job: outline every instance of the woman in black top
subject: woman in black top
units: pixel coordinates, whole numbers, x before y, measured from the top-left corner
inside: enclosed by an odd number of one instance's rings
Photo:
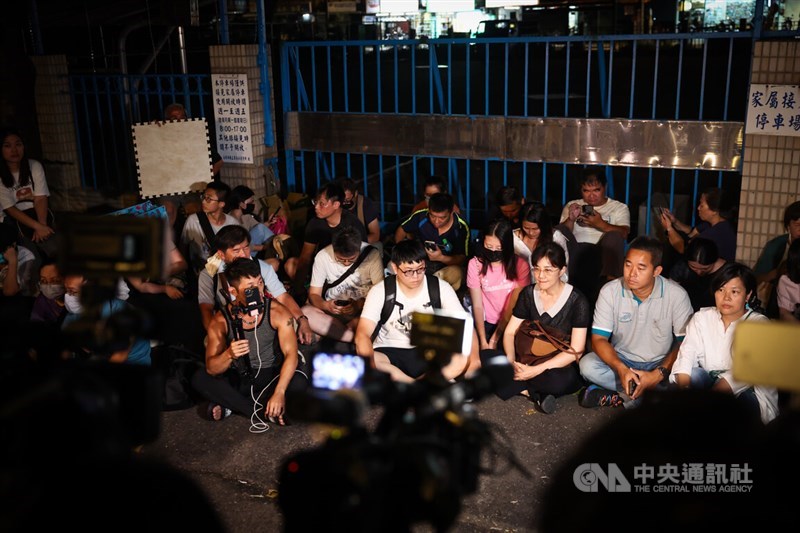
[[[535,284],[524,288],[520,295],[504,334],[503,347],[514,369],[514,382],[497,394],[505,400],[518,393],[528,396],[542,412],[551,413],[555,410],[555,397],[576,392],[583,384],[577,365],[577,360],[584,353],[587,335],[592,319],[591,305],[582,294],[571,285],[562,281],[561,277],[566,271],[566,257],[562,247],[552,242],[538,247],[531,256],[532,270]],[[530,366],[517,362],[513,342],[524,320],[539,320],[542,325],[548,326],[570,336],[570,347],[577,355],[563,351],[542,363]]]

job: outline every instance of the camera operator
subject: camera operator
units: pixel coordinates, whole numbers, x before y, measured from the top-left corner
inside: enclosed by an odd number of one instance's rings
[[[426,260],[428,256],[421,242],[414,240],[399,241],[392,250],[391,263],[397,276],[391,276],[371,289],[367,296],[356,332],[356,350],[359,355],[371,359],[373,367],[390,374],[393,380],[411,382],[424,375],[428,367],[421,353],[410,343],[411,315],[416,311],[429,313],[437,307],[447,312],[466,315],[455,292],[448,283],[432,275],[426,275]],[[470,363],[474,363],[476,369],[479,365],[477,337],[473,331],[472,353],[468,363],[466,357],[453,357],[451,363],[441,370],[444,378],[451,379],[465,372]],[[387,283],[395,284],[395,293],[393,298],[387,294]],[[383,311],[385,301],[391,302],[391,312],[386,318]],[[431,286],[434,282],[438,285],[438,306]]]
[[[298,370],[298,347],[291,314],[283,305],[276,301],[264,298],[265,286],[258,263],[245,257],[232,262],[225,271],[232,301],[223,312],[215,315],[209,325],[205,372],[196,372],[192,380],[194,388],[210,401],[208,416],[214,420],[221,420],[232,411],[243,415],[251,415],[262,423],[257,413],[262,407],[269,420],[285,426],[286,389],[301,389],[306,387],[305,375]],[[237,332],[238,322],[242,330]]]

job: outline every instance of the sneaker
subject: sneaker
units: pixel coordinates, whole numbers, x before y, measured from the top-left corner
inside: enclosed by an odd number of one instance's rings
[[[546,395],[535,403],[536,408],[544,414],[551,414],[555,412],[556,408],[556,398],[552,395]]]
[[[602,388],[596,385],[590,385],[580,392],[578,400],[580,405],[587,408],[602,407],[619,407],[623,405],[623,398],[615,391]]]

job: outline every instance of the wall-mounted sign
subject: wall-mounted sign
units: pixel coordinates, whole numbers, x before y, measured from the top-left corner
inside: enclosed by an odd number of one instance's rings
[[[347,1],[341,0],[333,1],[329,0],[327,3],[327,7],[328,13],[353,13],[357,12],[357,2],[353,0],[354,1]]]
[[[249,98],[247,78],[246,74],[212,74],[212,93],[214,113],[216,126],[215,139],[218,153],[226,163],[253,164],[249,104]]]
[[[778,85],[752,84],[748,96],[748,109],[745,133],[750,134],[792,136],[800,136],[800,85]]]

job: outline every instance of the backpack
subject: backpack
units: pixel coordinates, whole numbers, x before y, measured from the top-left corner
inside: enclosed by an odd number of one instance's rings
[[[196,394],[191,386],[191,380],[193,373],[204,368],[195,354],[173,346],[157,346],[151,353],[153,364],[163,378],[162,411],[170,411],[187,409],[195,405]]]
[[[397,291],[397,286],[396,275],[391,275],[386,277],[384,283],[385,299],[379,320],[372,334],[371,339],[373,343],[381,328],[388,320],[391,315],[394,308],[397,303],[396,299]],[[435,309],[441,309],[441,302],[439,280],[436,276],[426,273],[428,293],[431,307]]]

